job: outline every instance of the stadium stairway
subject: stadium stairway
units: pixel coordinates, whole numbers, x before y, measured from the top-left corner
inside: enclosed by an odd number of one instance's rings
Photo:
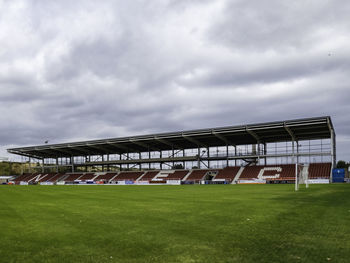
[[[95,175],[92,180],[95,181],[95,180],[99,175],[99,173],[95,173]]]
[[[156,171],[147,171],[144,175],[137,179],[139,180],[136,181],[140,182],[138,181],[150,181],[160,173],[160,171],[158,170]]]
[[[86,173],[84,174],[76,180],[84,181],[84,182],[93,180],[94,176],[95,177],[97,176],[93,173]]]
[[[171,173],[166,177],[163,179],[170,180],[182,180],[188,175],[190,171],[188,170],[176,170],[172,173]]]
[[[35,182],[37,178],[41,176],[41,175],[45,176],[45,174],[34,174],[28,181],[28,183],[33,182]]]
[[[56,175],[57,174],[52,174],[48,173],[46,174],[41,175],[43,176],[38,176],[36,180],[37,183],[48,181],[48,180]]]
[[[115,178],[118,174],[118,172],[109,172],[105,173],[98,173],[98,174],[95,178],[94,176],[94,181],[101,181],[108,182],[108,183]]]
[[[126,172],[121,172],[111,180],[109,181],[135,181],[142,176],[145,172],[143,171],[134,172],[132,171],[124,171]]]
[[[185,181],[189,181],[196,182],[200,181],[206,176],[209,171],[210,173],[210,170],[205,170],[195,169],[197,170],[193,170],[185,177],[187,178],[182,180]]]
[[[237,184],[238,181],[244,169],[244,166],[241,166],[238,172],[233,180],[231,184]]]
[[[28,182],[28,183],[33,181],[34,180],[39,176],[41,175],[37,173],[34,174],[32,174],[28,176],[24,179],[22,181]]]
[[[35,178],[35,182],[40,182],[38,181],[43,180],[49,175],[47,174],[40,174]]]
[[[187,174],[182,180],[182,181],[186,181],[188,177],[189,177],[193,170],[190,170]]]
[[[62,178],[66,176],[66,174],[65,174],[60,173],[56,174],[53,178],[49,179],[49,182],[57,182],[61,180]]]
[[[232,182],[236,176],[238,172],[240,169],[240,167],[226,167],[223,169],[219,170],[215,177],[211,180],[216,181],[228,181]]]

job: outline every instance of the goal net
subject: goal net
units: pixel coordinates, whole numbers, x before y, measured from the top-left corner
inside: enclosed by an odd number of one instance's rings
[[[298,191],[299,189],[300,184],[305,184],[306,188],[308,188],[309,187],[308,182],[308,175],[307,166],[303,164],[296,163],[295,166],[295,191]]]

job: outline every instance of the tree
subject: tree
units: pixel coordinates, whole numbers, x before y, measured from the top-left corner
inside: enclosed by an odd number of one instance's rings
[[[348,169],[348,168],[350,164],[350,163],[346,163],[345,161],[341,160],[340,159],[337,163],[336,167],[339,168],[341,168]]]

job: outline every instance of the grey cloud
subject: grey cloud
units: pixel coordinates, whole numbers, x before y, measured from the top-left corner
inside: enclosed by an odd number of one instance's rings
[[[224,10],[224,14],[217,24],[212,27],[211,36],[214,40],[220,39],[232,49],[241,48],[247,48],[253,50],[260,50],[277,49],[287,52],[294,49],[299,50],[312,49],[314,45],[323,40],[323,37],[332,37],[337,35],[337,29],[346,32],[349,25],[348,16],[350,9],[350,4],[343,1],[299,1],[291,3],[282,1],[275,0],[251,1],[238,0],[236,1],[228,1]]]
[[[314,53],[308,53],[301,50],[299,54],[294,54],[291,56],[286,56],[282,54],[278,57],[268,57],[257,54],[254,59],[245,60],[244,58],[234,59],[229,62],[219,64],[219,71],[216,64],[212,65],[207,65],[206,74],[197,76],[195,75],[190,79],[182,78],[182,76],[177,80],[179,84],[201,87],[223,86],[231,87],[244,85],[248,85],[256,83],[275,83],[281,81],[291,81],[311,77],[335,71],[350,72],[350,49],[348,48],[345,50],[337,50],[337,52],[331,54],[325,50]]]
[[[0,121],[2,125],[0,133],[0,144],[5,148],[10,146],[42,144],[46,139],[53,143],[84,139],[93,139],[248,123],[324,115],[332,115],[338,136],[338,153],[340,158],[350,159],[348,134],[350,129],[347,119],[350,112],[350,88],[348,84],[350,48],[346,45],[349,21],[346,15],[348,4],[339,5],[330,2],[284,3],[277,1],[220,1],[216,3],[209,1],[140,1],[129,2],[121,1],[68,1],[50,2],[34,1],[22,2],[22,8],[16,9],[16,4],[4,3],[9,10],[0,22],[0,32],[7,32],[6,28],[12,27],[12,35],[0,34],[0,50],[6,48],[8,52],[0,54]]]

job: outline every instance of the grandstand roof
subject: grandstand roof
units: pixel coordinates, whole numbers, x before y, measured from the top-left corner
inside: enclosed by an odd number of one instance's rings
[[[326,139],[331,138],[331,132],[334,130],[331,119],[328,115],[324,117],[320,117],[290,120],[253,124],[213,128],[174,132],[145,135],[106,139],[55,144],[49,144],[37,146],[25,147],[8,149],[8,152],[19,155],[37,158],[48,158],[78,156],[112,154],[120,154],[136,152],[158,151],[162,150],[202,148],[231,145],[243,145],[261,143],[267,143],[287,141],[298,140],[303,140]]]

